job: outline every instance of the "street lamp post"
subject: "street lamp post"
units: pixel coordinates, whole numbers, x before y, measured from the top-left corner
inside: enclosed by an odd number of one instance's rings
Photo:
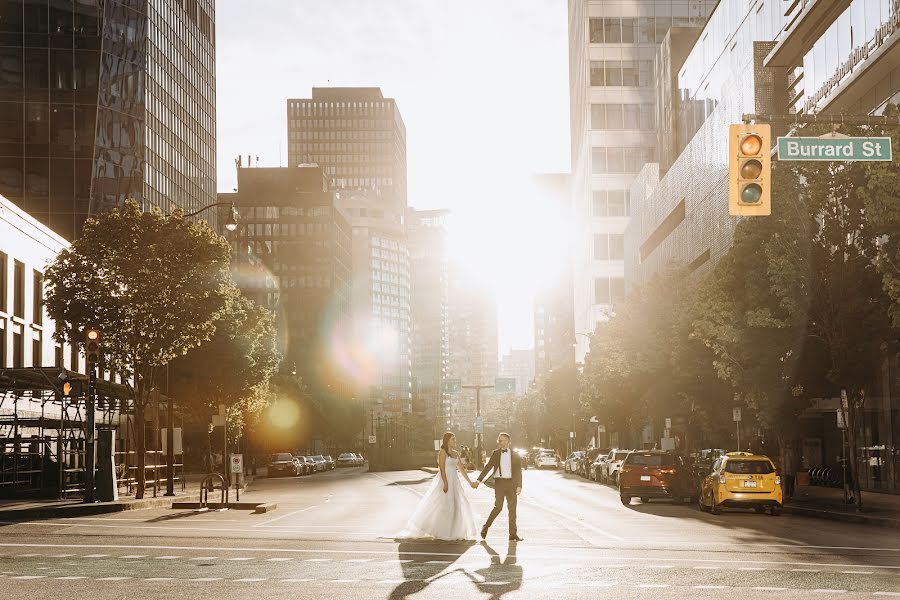
[[[480,418],[480,391],[483,389],[489,389],[495,387],[491,385],[468,385],[470,386],[462,385],[462,389],[474,389],[476,392],[476,426],[479,416]],[[476,431],[476,464],[478,468],[482,468],[483,466],[481,458],[482,438],[482,432]],[[483,423],[482,425],[482,431],[483,429]]]
[[[229,201],[230,202],[218,202],[210,204],[198,210],[191,213],[187,213],[183,216],[188,217],[195,216],[211,208],[228,205],[230,208],[230,213],[228,218],[226,221],[224,226],[227,231],[232,232],[236,230],[238,226],[237,219],[238,221],[238,214],[233,202]]]

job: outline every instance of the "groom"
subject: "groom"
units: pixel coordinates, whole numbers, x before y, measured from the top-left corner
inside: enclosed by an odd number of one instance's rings
[[[485,539],[489,528],[502,510],[505,500],[507,504],[509,513],[509,540],[514,541],[524,541],[517,534],[516,518],[517,498],[522,489],[522,465],[520,456],[510,449],[510,435],[504,432],[499,434],[497,442],[500,447],[493,452],[489,460],[473,485],[475,487],[484,480],[490,470],[494,470],[495,505],[481,531],[481,538]]]

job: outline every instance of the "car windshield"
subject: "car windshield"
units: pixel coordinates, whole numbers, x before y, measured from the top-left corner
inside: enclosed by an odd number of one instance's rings
[[[345,453],[339,456],[339,459],[342,459],[353,458],[353,456],[349,454]]]
[[[738,474],[769,474],[774,472],[774,468],[771,462],[767,460],[728,460],[724,469],[727,473]]]
[[[293,460],[293,456],[288,453],[280,453],[272,455],[272,462],[284,462]]]
[[[611,460],[614,461],[618,461],[623,460],[628,456],[629,452],[623,452],[625,451],[621,452],[615,452]]]
[[[555,456],[555,454],[551,451],[545,451],[541,453],[541,456],[544,457],[554,458]]]
[[[647,453],[631,453],[626,460],[624,464],[636,466],[661,467],[668,467],[674,464],[673,458],[671,455]]]
[[[324,457],[321,455],[317,455],[312,457],[314,461],[325,461]]]

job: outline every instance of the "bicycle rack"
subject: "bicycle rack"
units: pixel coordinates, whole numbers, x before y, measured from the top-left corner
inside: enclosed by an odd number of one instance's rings
[[[201,484],[200,497],[200,505],[201,509],[208,508],[208,495],[209,491],[221,490],[221,508],[227,508],[229,495],[229,487],[224,476],[218,473],[211,473],[205,477]]]

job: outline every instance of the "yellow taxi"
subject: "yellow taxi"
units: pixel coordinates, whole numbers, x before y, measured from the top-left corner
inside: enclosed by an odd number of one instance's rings
[[[730,452],[721,457],[715,462],[710,471],[701,481],[698,499],[700,509],[718,515],[723,508],[751,508],[760,513],[769,510],[772,516],[779,516],[782,510],[783,496],[780,478],[773,463],[768,457],[744,452]]]

